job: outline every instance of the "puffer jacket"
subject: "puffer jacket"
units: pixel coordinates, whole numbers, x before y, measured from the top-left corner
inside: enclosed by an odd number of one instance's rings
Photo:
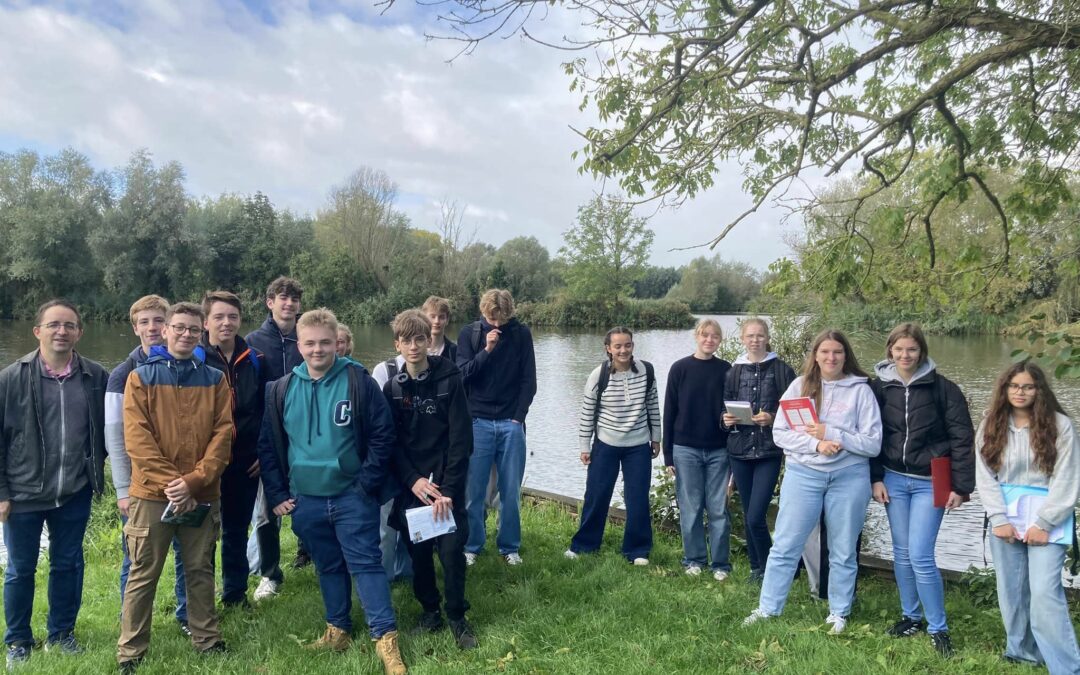
[[[755,411],[765,411],[775,416],[779,406],[779,400],[795,377],[793,369],[771,352],[761,362],[753,363],[743,354],[737,358],[727,376],[724,389],[724,401],[747,401],[751,403]],[[729,434],[727,440],[729,458],[747,461],[783,457],[783,450],[774,444],[772,426],[764,427],[756,425],[737,425],[735,432]]]

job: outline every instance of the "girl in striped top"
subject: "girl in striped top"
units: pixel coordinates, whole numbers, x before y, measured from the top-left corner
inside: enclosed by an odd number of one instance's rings
[[[622,549],[623,556],[635,565],[647,565],[652,545],[652,532],[649,508],[651,462],[660,452],[661,425],[656,382],[651,364],[633,359],[633,335],[629,329],[621,326],[609,330],[604,340],[608,361],[595,369],[588,378],[585,386],[579,426],[580,460],[588,468],[586,488],[580,526],[564,556],[572,559],[583,553],[598,551],[600,546],[611,500],[621,464],[627,517]]]

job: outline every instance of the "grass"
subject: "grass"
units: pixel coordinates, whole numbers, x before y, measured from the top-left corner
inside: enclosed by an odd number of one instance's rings
[[[931,673],[1030,672],[998,661],[1005,639],[996,604],[986,597],[953,584],[946,590],[951,631],[958,654],[947,667],[933,651],[927,636],[896,640],[883,634],[900,613],[893,580],[866,573],[859,579],[858,600],[845,635],[826,635],[826,605],[810,598],[804,579],[796,579],[784,616],[743,630],[739,623],[757,604],[757,589],[744,581],[749,570],[740,551],[734,551],[735,574],[720,585],[707,574],[693,579],[681,573],[679,538],[658,531],[650,568],[630,567],[618,553],[622,527],[609,526],[602,553],[569,561],[561,556],[577,524],[574,516],[553,504],[534,504],[522,509],[525,564],[513,569],[489,552],[469,572],[470,619],[478,631],[480,649],[459,652],[448,631],[419,637],[408,634],[421,613],[408,584],[396,584],[393,589],[406,662],[414,673],[745,673]],[[353,605],[358,638],[347,654],[312,654],[300,645],[316,638],[324,628],[321,600],[313,570],[287,571],[281,595],[250,612],[225,612],[221,626],[231,654],[200,658],[180,634],[172,618],[171,562],[157,594],[152,645],[140,674],[203,673],[382,673],[369,642],[358,602]],[[86,582],[77,635],[89,651],[80,659],[36,651],[24,673],[91,673],[115,671],[115,643],[118,636],[119,525],[112,502],[98,502],[87,538]],[[33,625],[38,638],[44,633],[46,564],[40,564]],[[296,544],[291,532],[283,537],[283,558],[289,560]]]

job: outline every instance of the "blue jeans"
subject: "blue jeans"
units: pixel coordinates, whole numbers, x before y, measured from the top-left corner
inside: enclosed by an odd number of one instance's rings
[[[187,612],[186,582],[180,549],[180,543],[178,538],[174,537],[172,541],[172,546],[174,557],[175,575],[174,592],[177,604],[175,614],[177,621],[186,623],[188,621]],[[127,544],[127,537],[122,534],[121,539],[123,556],[120,579],[120,605],[122,608],[131,564]],[[121,526],[126,526],[128,518],[121,514]]]
[[[650,444],[627,447],[615,447],[596,439],[593,444],[579,529],[572,539],[570,549],[577,553],[594,552],[600,548],[612,498],[621,463],[623,475],[624,497],[627,515],[621,553],[629,560],[648,557],[652,547],[653,537],[649,508],[649,492],[652,454]]]
[[[782,457],[746,460],[731,458],[731,469],[738,491],[743,510],[747,553],[752,571],[763,575],[772,544],[767,518],[768,508],[771,503],[779,475]]]
[[[676,493],[684,551],[683,566],[695,565],[706,567],[711,556],[712,569],[730,572],[730,520],[726,511],[727,487],[730,477],[728,453],[725,448],[702,449],[675,444],[673,448],[673,462],[675,470]],[[708,517],[708,552],[706,546],[703,517],[706,513]]]
[[[904,617],[920,619],[925,615],[930,633],[947,632],[943,583],[935,558],[935,545],[944,509],[933,507],[933,491],[930,478],[915,478],[886,470],[883,481],[890,499],[886,507],[891,533],[894,557],[894,571]]]
[[[865,521],[866,511],[871,495],[869,464],[864,462],[829,472],[807,468],[789,460],[781,488],[780,501],[773,542],[766,567],[758,607],[769,615],[779,615],[783,610],[805,543],[824,509],[829,552],[830,574],[828,590],[830,613],[846,617],[851,611],[857,573],[856,543]]]
[[[1006,655],[1032,663],[1045,663],[1051,675],[1080,675],[1080,652],[1062,586],[1061,575],[1066,553],[1066,545],[1050,544],[1043,546],[1029,546],[1021,542],[1009,544],[990,533],[989,538],[996,573],[998,602],[1007,636]]]
[[[81,604],[84,573],[83,540],[90,514],[91,490],[88,486],[59,507],[39,511],[10,514],[3,528],[4,541],[8,554],[3,593],[6,628],[4,640],[7,645],[34,642],[31,620],[35,590],[35,577],[43,525],[47,522],[49,533],[49,559],[47,637],[52,642],[65,633],[73,631]]]
[[[520,510],[520,496],[526,458],[524,425],[508,420],[494,420],[473,418],[474,449],[469,463],[466,502],[469,525],[469,537],[465,547],[466,552],[479,554],[483,549],[486,541],[485,521],[486,517],[485,497],[492,465],[496,467],[498,492],[500,498],[498,528],[496,543],[500,554],[518,553],[521,541]]]
[[[292,515],[292,527],[296,535],[303,539],[314,562],[325,608],[326,622],[347,632],[352,631],[351,596],[353,582],[364,610],[371,637],[376,638],[396,629],[396,620],[391,601],[389,584],[382,565],[379,544],[379,518],[380,504],[357,486],[335,497],[296,496],[296,505]]]

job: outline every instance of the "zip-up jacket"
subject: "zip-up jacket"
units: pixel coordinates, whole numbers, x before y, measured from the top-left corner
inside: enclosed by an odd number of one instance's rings
[[[537,389],[534,346],[530,330],[513,317],[499,328],[500,340],[490,353],[485,350],[486,336],[494,327],[482,319],[464,326],[459,334],[456,363],[462,374],[472,416],[493,420],[511,419],[524,423]]]
[[[258,350],[250,346],[239,336],[235,335],[231,360],[227,362],[222,349],[209,345],[208,338],[204,336],[204,341],[196,351],[197,356],[201,357],[207,365],[222,371],[226,378],[232,395],[232,409],[235,433],[232,449],[232,461],[247,467],[257,458],[257,444],[263,415],[265,386],[269,379],[268,367],[264,355]]]
[[[298,349],[297,335],[294,327],[292,332],[283,335],[273,319],[272,315],[268,315],[259,328],[247,335],[244,339],[248,346],[254,348],[263,354],[267,368],[266,380],[271,381],[281,378],[303,362]]]
[[[125,448],[124,439],[123,401],[125,389],[129,375],[137,367],[145,363],[148,357],[140,345],[135,348],[124,361],[115,367],[109,376],[105,397],[105,444],[111,466],[111,477],[118,499],[128,498],[131,473],[131,464]]]
[[[0,501],[29,502],[40,500],[43,495],[56,494],[61,502],[72,495],[65,492],[65,477],[55,468],[63,464],[63,458],[48,457],[48,453],[55,453],[58,449],[45,447],[46,425],[61,425],[61,437],[63,433],[63,421],[47,415],[50,411],[44,410],[41,383],[41,363],[36,349],[0,372]],[[89,418],[81,426],[90,430],[84,458],[85,473],[94,492],[100,495],[104,484],[105,441],[104,436],[104,399],[109,372],[98,363],[75,353],[72,374],[65,383],[79,387],[85,399]]]
[[[813,470],[829,472],[868,461],[880,453],[882,432],[880,411],[875,397],[865,377],[846,374],[841,380],[822,380],[822,403],[817,412],[819,421],[825,425],[825,440],[839,442],[841,451],[833,456],[817,452],[818,439],[803,431],[791,430],[785,415],[781,412],[774,421],[773,433],[776,444],[784,449],[787,461],[793,461]],[[794,380],[782,396],[781,400],[800,398],[803,379],[800,375]]]
[[[745,354],[741,354],[735,361],[726,378],[723,397],[725,401],[750,401],[755,413],[762,411],[772,414],[775,421],[781,396],[796,376],[792,368],[770,351],[762,361],[755,363],[750,361]],[[781,457],[784,451],[774,443],[772,426],[763,427],[756,425],[736,425],[736,432],[728,435],[727,442],[729,458],[747,461]]]
[[[195,500],[206,503],[220,498],[220,477],[229,463],[234,431],[230,390],[224,374],[197,359],[177,360],[164,347],[154,346],[146,362],[130,373],[124,395],[124,422],[125,444],[132,466],[129,494],[140,499],[167,501],[164,491],[167,485],[177,478],[183,478]]]
[[[875,369],[878,379],[873,385],[881,410],[883,433],[881,454],[871,461],[871,481],[883,481],[885,470],[916,476],[930,477],[931,459],[939,457],[951,457],[951,479],[953,491],[961,495],[969,495],[975,488],[974,431],[966,399],[958,386],[936,371],[936,365],[928,357],[906,385],[900,377],[893,362],[886,360],[878,363]]]

